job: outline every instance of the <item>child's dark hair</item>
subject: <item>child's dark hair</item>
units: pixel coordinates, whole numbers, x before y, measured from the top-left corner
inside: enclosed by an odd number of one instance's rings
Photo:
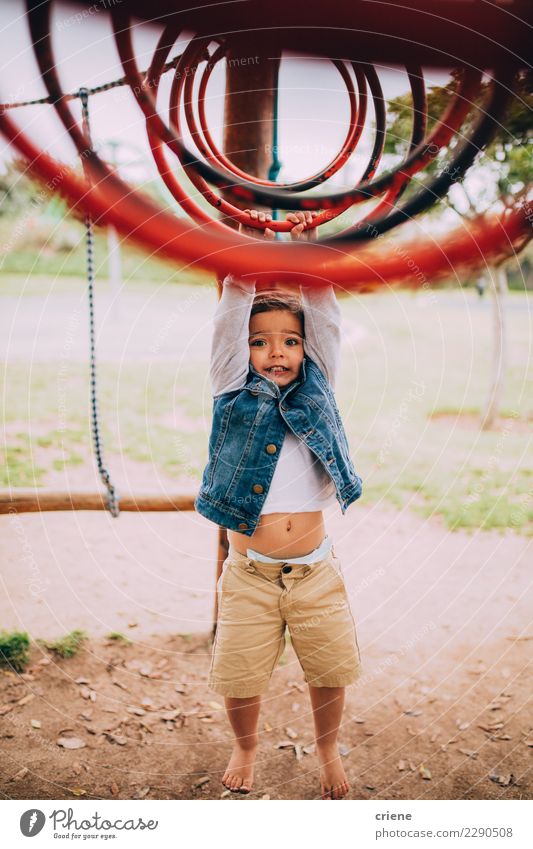
[[[302,303],[299,297],[288,292],[284,292],[276,290],[264,291],[257,294],[254,299],[251,311],[251,316],[258,313],[268,312],[273,311],[286,310],[297,316],[301,321],[304,330],[304,315]]]

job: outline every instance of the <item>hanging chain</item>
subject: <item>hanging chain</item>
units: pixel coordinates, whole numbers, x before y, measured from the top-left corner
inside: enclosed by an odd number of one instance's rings
[[[115,80],[90,88],[83,88],[71,93],[67,93],[63,96],[65,101],[70,101],[82,97],[82,92],[86,91],[90,95],[106,92],[115,88],[125,86],[129,83],[126,75]],[[0,112],[19,107],[54,103],[54,98],[51,94],[46,96],[30,100],[13,102],[0,103]],[[181,53],[163,65],[162,75],[171,70],[175,69],[181,59]],[[141,72],[141,76],[146,77],[148,69]]]
[[[111,481],[109,473],[104,464],[103,457],[98,408],[97,389],[95,329],[94,292],[94,233],[92,216],[88,213],[85,217],[87,257],[87,286],[89,318],[90,370],[91,392],[91,427],[94,452],[100,477],[107,490],[107,506],[113,517],[119,517],[119,497],[116,489]],[[92,151],[92,142],[90,128],[88,103],[90,90],[80,87],[79,94],[82,110],[82,126],[88,147],[87,152]],[[86,174],[88,181],[90,175]]]

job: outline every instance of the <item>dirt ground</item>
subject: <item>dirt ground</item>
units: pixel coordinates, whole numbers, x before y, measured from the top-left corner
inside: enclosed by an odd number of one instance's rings
[[[4,669],[0,674],[0,792],[4,798],[232,799],[319,799],[318,773],[307,690],[290,642],[263,701],[255,792],[249,797],[227,795],[220,781],[230,753],[231,737],[220,696],[207,690],[214,577],[215,528],[196,514],[123,515],[118,521],[100,513],[1,516],[3,587],[0,615],[3,627],[28,631],[34,640],[55,638],[80,627],[91,635],[75,658],[62,659],[33,642],[29,669],[23,675]],[[365,673],[349,690],[339,742],[352,790],[349,798],[414,799],[531,798],[533,727],[531,708],[531,648],[533,644],[531,569],[533,540],[513,534],[448,532],[436,521],[421,521],[411,512],[361,506],[343,518],[336,510],[328,517],[328,528],[342,562],[358,633]],[[132,643],[113,641],[106,636],[120,630]]]

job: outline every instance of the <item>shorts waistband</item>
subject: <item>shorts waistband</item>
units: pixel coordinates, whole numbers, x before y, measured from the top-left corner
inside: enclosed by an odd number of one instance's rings
[[[287,558],[280,561],[262,554],[251,549],[247,549],[247,554],[249,558],[264,563],[274,564],[282,562],[289,564],[298,564],[300,563],[311,564],[319,561],[325,559],[332,546],[330,538],[326,536],[320,545],[312,551],[307,554],[292,558]]]
[[[299,564],[306,565],[319,562],[327,558],[332,551],[333,547],[332,541],[330,537],[326,536],[320,546],[307,554],[292,558],[278,559],[270,558],[257,552],[252,549],[247,549],[247,555],[244,555],[239,552],[230,544],[229,546],[228,555],[231,559],[246,563],[254,562],[259,563],[263,566],[271,565],[275,567],[279,567],[285,564]]]

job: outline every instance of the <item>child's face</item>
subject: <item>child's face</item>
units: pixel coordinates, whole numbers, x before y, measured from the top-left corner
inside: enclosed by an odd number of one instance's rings
[[[280,386],[288,385],[298,377],[300,369],[304,356],[302,323],[298,316],[286,310],[277,310],[255,314],[250,318],[249,329],[250,361],[258,373],[266,376]]]

